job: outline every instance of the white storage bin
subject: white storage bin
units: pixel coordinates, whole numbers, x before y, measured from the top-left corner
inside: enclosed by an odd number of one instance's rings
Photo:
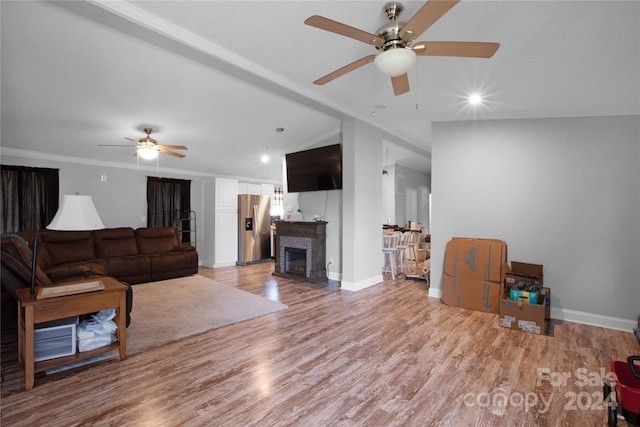
[[[38,324],[34,332],[34,361],[41,361],[76,354],[76,328],[78,317],[70,317],[72,318],[61,319],[56,321]]]

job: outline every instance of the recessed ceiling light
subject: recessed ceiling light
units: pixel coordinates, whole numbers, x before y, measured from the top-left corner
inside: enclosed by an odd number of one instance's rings
[[[471,94],[468,98],[468,103],[471,105],[478,105],[482,104],[483,100],[482,96],[479,94]]]
[[[270,159],[271,158],[267,155],[262,155],[261,158],[261,162],[264,163],[269,163]]]

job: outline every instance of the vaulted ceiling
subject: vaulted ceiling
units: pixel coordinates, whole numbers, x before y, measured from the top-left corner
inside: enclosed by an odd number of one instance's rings
[[[227,175],[274,182],[281,181],[283,154],[304,149],[340,133],[343,118],[354,117],[378,127],[385,136],[385,160],[426,171],[430,170],[431,122],[452,120],[640,114],[640,1],[483,1],[463,0],[420,36],[417,40],[480,41],[501,43],[493,59],[419,57],[409,75],[410,93],[394,97],[389,79],[368,64],[325,85],[314,85],[312,81],[377,50],[364,43],[303,24],[310,15],[320,15],[372,33],[384,23],[383,1],[237,1],[1,2],[2,154],[43,153],[47,155],[135,166],[134,149],[96,146],[100,144],[128,144],[122,137],[141,138],[143,127],[154,127],[154,137],[162,144],[189,146],[185,159],[161,156],[159,167],[205,175]],[[425,3],[405,0],[401,20],[407,20]],[[480,93],[486,102],[473,108],[464,101],[472,93]],[[271,155],[271,164],[259,163],[262,154]]]

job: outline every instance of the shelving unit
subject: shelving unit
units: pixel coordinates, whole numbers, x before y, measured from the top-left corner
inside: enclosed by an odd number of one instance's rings
[[[197,247],[197,226],[196,211],[190,211],[188,217],[182,218],[179,217],[176,221],[176,226],[181,242],[186,243],[190,243],[194,248]]]

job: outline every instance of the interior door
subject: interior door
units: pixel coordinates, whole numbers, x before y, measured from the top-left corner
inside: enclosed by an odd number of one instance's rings
[[[406,221],[418,221],[418,193],[416,188],[406,187]]]

